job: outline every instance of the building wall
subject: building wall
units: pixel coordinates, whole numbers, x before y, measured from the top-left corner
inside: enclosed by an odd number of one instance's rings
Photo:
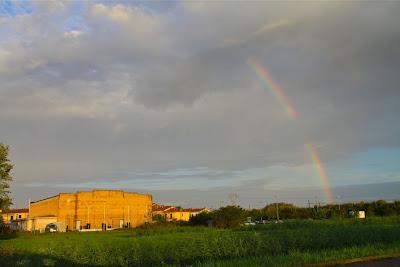
[[[163,216],[161,217],[166,218],[166,212],[170,210],[174,210],[177,208],[173,206],[165,206],[154,203],[153,202],[152,209],[152,217],[154,218],[156,216]]]
[[[50,215],[45,213],[54,213],[57,217],[57,221],[64,223],[69,230],[78,230],[84,228],[89,224],[91,229],[101,229],[104,222],[108,228],[117,228],[126,226],[129,222],[131,227],[136,227],[147,222],[151,222],[152,218],[151,214],[152,200],[151,195],[144,195],[135,193],[125,192],[117,190],[95,190],[91,192],[62,193],[55,198],[45,200],[34,203],[36,205],[31,205],[31,217]]]
[[[37,217],[29,220],[27,224],[27,230],[30,231],[36,231],[43,232],[45,229],[46,225],[50,224],[51,223],[57,222],[57,217],[49,216],[47,217]]]
[[[166,220],[169,221],[189,221],[189,214],[186,212],[174,211],[176,212],[166,212],[167,217]]]
[[[168,221],[189,221],[191,217],[196,215],[200,212],[194,212],[180,211],[168,212],[169,211],[165,212],[167,222]]]
[[[57,217],[58,215],[58,205],[59,197],[57,194],[57,196],[31,203],[30,206],[30,216],[31,218],[40,217],[50,217],[48,216]]]
[[[92,229],[95,228],[100,229],[103,223],[112,228],[118,228],[122,225],[126,225],[130,223],[131,227],[135,227],[145,223],[146,222],[151,222],[151,207],[152,201],[151,196],[125,192],[121,191],[105,190],[98,190],[90,192],[79,192],[73,196],[66,196],[63,198],[71,200],[69,203],[61,197],[60,200],[60,215],[59,220],[65,222],[69,227],[69,229],[74,229],[80,224],[84,229],[88,223]],[[75,223],[71,226],[71,214],[75,215],[74,219]],[[72,211],[76,209],[76,213]],[[77,225],[76,221],[79,221]]]
[[[77,198],[77,194],[75,193],[60,193],[59,195],[58,210],[59,208],[58,217],[58,222],[63,222],[66,226],[68,230],[71,230],[76,229],[76,222],[77,218],[76,216]]]
[[[194,209],[170,210],[168,212],[168,210],[164,212],[166,221],[189,221],[191,217],[198,215],[200,213],[205,212],[209,212],[209,210],[205,208],[203,209],[196,209],[197,211],[192,210]]]
[[[28,212],[4,212],[0,214],[0,217],[2,217],[3,222],[8,223],[9,223],[13,220],[22,220],[27,218],[28,216]]]

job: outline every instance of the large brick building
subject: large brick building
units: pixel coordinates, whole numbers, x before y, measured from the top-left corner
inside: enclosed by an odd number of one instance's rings
[[[65,224],[68,230],[96,229],[111,228],[136,227],[143,224],[152,222],[152,196],[116,190],[94,190],[90,192],[63,193],[44,199],[30,203],[29,211],[28,230],[43,230],[48,223],[56,222]]]

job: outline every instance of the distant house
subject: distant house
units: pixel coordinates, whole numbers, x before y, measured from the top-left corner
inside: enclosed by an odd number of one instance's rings
[[[175,208],[174,206],[162,205],[155,203],[153,203],[152,206],[152,212],[153,216],[160,215],[164,216],[167,211]]]
[[[190,208],[186,209],[178,208],[175,207],[175,208],[167,210],[165,213],[165,217],[166,221],[189,221],[191,217],[193,217],[200,213],[210,211],[206,208]]]
[[[29,211],[29,209],[10,209],[12,210],[5,211],[1,211],[0,213],[0,217],[2,217],[3,222],[9,224],[15,221],[24,220],[28,217]]]
[[[189,221],[191,217],[195,216],[200,213],[205,212],[209,212],[209,209],[205,208],[187,208],[185,209],[178,207],[167,205],[162,205],[155,203],[153,203],[153,216],[160,215],[164,216],[165,220],[168,221]]]
[[[21,231],[26,230],[27,226],[27,219],[29,216],[29,209],[13,209],[11,210],[4,211],[0,212],[0,220],[9,225],[9,226],[12,230],[16,230]]]

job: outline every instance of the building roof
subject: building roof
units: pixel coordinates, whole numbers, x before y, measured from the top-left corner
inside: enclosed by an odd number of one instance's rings
[[[192,212],[201,212],[207,210],[207,208],[186,208],[188,209],[184,209],[183,211]]]
[[[23,209],[13,209],[5,211],[0,212],[0,214],[13,213],[28,213],[29,211],[29,209],[25,209],[27,208]]]
[[[157,203],[153,203],[152,206],[152,211],[155,212],[189,212],[193,213],[197,212],[210,211],[206,208],[182,208],[174,206],[168,205],[162,205]]]
[[[30,201],[31,205],[32,204],[43,201],[51,199],[57,197],[59,197],[59,194],[55,195],[45,198],[35,201]]]
[[[183,210],[181,209],[179,209],[175,207],[173,207],[170,209],[164,211],[169,212],[178,212]]]
[[[167,205],[162,205],[157,203],[153,203],[152,208],[154,213],[156,211],[167,212],[198,212],[209,211],[209,209],[205,208],[189,208],[185,209],[178,207]]]
[[[174,207],[171,209],[165,210],[168,212],[190,212],[192,213],[197,212],[201,212],[207,210],[206,208],[190,208],[184,209],[180,208]]]
[[[158,211],[170,211],[172,209],[177,209],[173,206],[167,206],[163,205],[153,204],[152,206],[152,210],[153,212]]]

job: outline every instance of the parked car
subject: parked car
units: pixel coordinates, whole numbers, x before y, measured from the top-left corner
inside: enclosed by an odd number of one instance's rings
[[[45,231],[48,232],[57,232],[58,230],[58,228],[56,224],[52,223],[48,224],[47,224],[45,228]]]
[[[55,223],[50,223],[46,225],[45,230],[47,232],[66,232],[66,228],[64,224],[59,222],[53,222]]]

